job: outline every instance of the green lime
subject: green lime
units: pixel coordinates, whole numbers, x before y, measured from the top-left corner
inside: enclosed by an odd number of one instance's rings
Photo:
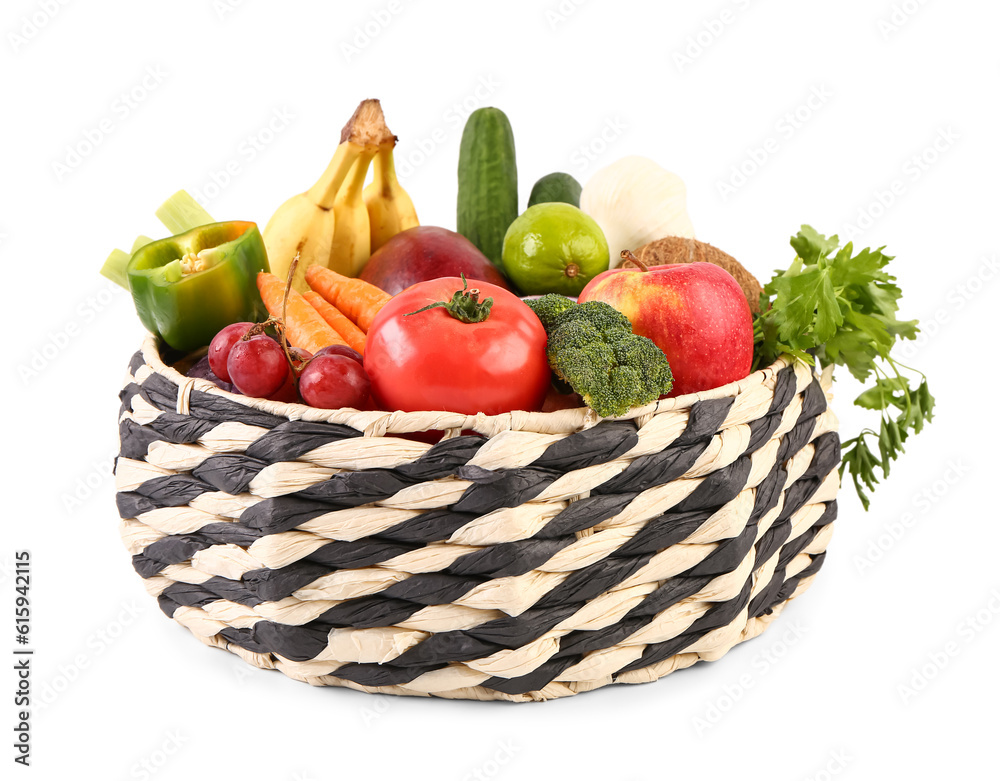
[[[525,295],[555,293],[576,297],[591,278],[609,268],[609,251],[607,242],[599,225],[577,207],[564,203],[550,202],[532,205],[509,226],[504,239],[502,257],[503,270],[516,287]]]

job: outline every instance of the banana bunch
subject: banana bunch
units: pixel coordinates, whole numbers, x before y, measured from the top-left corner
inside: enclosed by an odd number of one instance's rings
[[[394,135],[392,139],[381,144],[374,159],[374,179],[365,189],[363,196],[370,224],[370,238],[371,252],[375,252],[397,233],[419,225],[419,221],[411,198],[398,181],[394,166],[393,151],[397,140]]]
[[[282,204],[267,223],[263,235],[271,270],[280,278],[286,278],[293,258],[299,253],[300,258],[293,281],[293,287],[300,292],[308,289],[304,274],[310,265],[321,265],[347,276],[357,276],[366,264],[371,253],[398,231],[418,224],[412,202],[396,179],[391,155],[397,138],[387,128],[379,100],[369,99],[361,103],[342,131],[341,141],[323,175],[310,189],[291,198]],[[366,189],[364,185],[373,160],[375,164],[375,181]]]

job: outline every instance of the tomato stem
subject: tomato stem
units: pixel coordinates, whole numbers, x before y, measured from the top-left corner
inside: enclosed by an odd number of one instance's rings
[[[492,297],[479,301],[480,291],[475,288],[469,289],[467,280],[462,273],[463,288],[455,292],[450,301],[438,301],[413,312],[408,313],[404,316],[414,315],[438,307],[442,307],[454,318],[466,323],[473,323],[482,322],[488,319],[494,301]]]

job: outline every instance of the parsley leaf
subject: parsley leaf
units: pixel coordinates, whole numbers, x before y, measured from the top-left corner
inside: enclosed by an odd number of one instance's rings
[[[893,359],[890,352],[899,339],[915,339],[919,329],[916,320],[901,321],[896,317],[901,291],[885,268],[894,257],[884,254],[884,248],[855,250],[850,242],[842,248],[836,235],[827,238],[806,224],[789,242],[798,255],[787,270],[777,270],[761,295],[761,310],[754,320],[755,346],[755,368],[768,365],[785,353],[811,365],[832,363],[843,366],[857,379],[866,383],[874,376],[874,383],[855,399],[856,406],[881,413],[879,430],[866,429],[842,445],[841,474],[849,472],[865,510],[871,502],[866,492],[874,489],[879,479],[875,470],[888,477],[891,463],[903,452],[903,444],[911,433],[916,434],[933,418],[934,401],[925,376]],[[915,390],[902,370],[923,378]],[[870,436],[876,440],[877,454],[867,442]]]

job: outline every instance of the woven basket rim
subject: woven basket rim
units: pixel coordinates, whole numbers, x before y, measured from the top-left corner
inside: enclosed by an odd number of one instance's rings
[[[779,371],[795,362],[793,356],[781,355],[773,364],[753,372],[745,378],[711,389],[656,401],[630,410],[624,416],[603,418],[587,407],[541,412],[516,411],[492,416],[480,413],[473,415],[440,411],[403,412],[359,411],[351,408],[329,409],[314,408],[304,404],[274,401],[227,392],[208,379],[187,377],[163,361],[160,351],[160,339],[148,331],[140,350],[144,361],[154,372],[163,376],[178,386],[178,412],[186,412],[190,392],[194,390],[222,397],[252,409],[292,420],[343,424],[364,432],[365,436],[445,430],[446,436],[453,436],[464,430],[473,430],[488,435],[508,430],[550,433],[577,431],[590,428],[603,420],[629,420],[644,416],[684,410],[701,401],[736,396],[773,378]]]

